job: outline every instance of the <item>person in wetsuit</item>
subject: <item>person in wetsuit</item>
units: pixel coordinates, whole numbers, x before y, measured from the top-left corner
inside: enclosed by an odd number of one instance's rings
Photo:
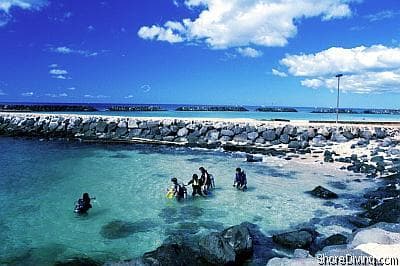
[[[247,189],[247,180],[246,173],[240,168],[236,168],[236,173],[234,182],[233,186],[235,187],[236,185],[236,188],[241,190],[244,191]]]
[[[208,190],[209,192],[211,185],[212,187],[212,182],[211,177],[207,170],[203,167],[200,167],[199,169],[201,173],[201,178],[200,178],[203,188],[204,193],[207,194]]]
[[[90,202],[91,200],[88,193],[83,193],[83,197],[80,199],[78,201],[75,207],[75,212],[81,214],[85,214],[92,206]]]
[[[199,179],[197,174],[193,174],[192,179],[188,182],[187,186],[188,185],[192,184],[192,188],[193,190],[192,195],[193,197],[197,194],[201,196],[204,196],[201,189],[201,184],[200,179]]]
[[[183,186],[178,183],[177,177],[176,179],[175,177],[171,179],[172,184],[173,182],[174,188],[173,186],[174,192],[174,196],[179,200],[185,198],[185,194],[186,194],[184,186]]]

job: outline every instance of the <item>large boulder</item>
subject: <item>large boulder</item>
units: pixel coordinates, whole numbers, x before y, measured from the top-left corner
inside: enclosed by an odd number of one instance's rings
[[[251,132],[247,134],[247,138],[250,140],[254,141],[258,136],[259,135],[258,132]]]
[[[199,265],[206,265],[207,262],[202,258],[199,252],[188,245],[173,243],[169,244],[164,244],[159,247],[154,251],[148,252],[143,255],[141,262],[145,265],[161,265],[166,266],[187,265],[191,265],[195,266]],[[140,262],[135,262],[138,264],[131,264],[134,265],[141,265]]]
[[[322,248],[328,246],[339,245],[343,245],[347,243],[347,237],[341,234],[334,234],[325,239],[321,242],[321,246]]]
[[[290,138],[288,134],[282,134],[279,139],[282,144],[288,144],[290,142]]]
[[[400,223],[400,199],[399,198],[395,199],[391,199],[386,201],[374,208],[367,211],[365,215],[366,217],[371,219],[373,224],[374,223],[382,222],[393,223]]]
[[[334,199],[338,198],[338,195],[335,193],[321,186],[317,186],[317,187],[313,189],[314,190],[307,192],[310,194],[316,197],[324,199]]]
[[[235,264],[236,255],[234,249],[229,244],[220,233],[214,232],[202,238],[199,243],[200,247],[200,250],[202,257],[207,258],[208,261],[215,265]]]
[[[221,136],[225,136],[232,137],[236,134],[231,130],[230,130],[224,129],[226,130],[221,130]]]
[[[266,141],[272,141],[276,139],[277,137],[277,136],[274,130],[268,130],[264,132],[263,133],[262,135],[263,137]]]
[[[189,131],[187,128],[183,127],[184,128],[179,129],[177,133],[177,136],[180,137],[184,137],[188,135]]]
[[[273,241],[278,244],[288,248],[295,249],[301,248],[302,249],[308,249],[317,236],[313,233],[308,230],[303,229],[301,230],[295,231],[278,234],[273,235]]]

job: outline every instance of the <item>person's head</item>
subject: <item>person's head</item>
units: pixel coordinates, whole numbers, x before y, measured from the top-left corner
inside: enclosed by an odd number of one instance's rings
[[[172,181],[175,185],[177,182],[177,178],[173,177],[172,179],[171,177],[171,183]]]
[[[83,193],[83,200],[86,200],[84,201],[89,200],[90,200],[89,194],[87,193]]]
[[[197,174],[193,174],[192,178],[195,180],[198,180],[198,175]]]
[[[241,172],[241,168],[236,168],[236,172],[239,173]]]
[[[204,167],[200,167],[199,170],[202,172],[200,173],[205,173],[206,171]]]

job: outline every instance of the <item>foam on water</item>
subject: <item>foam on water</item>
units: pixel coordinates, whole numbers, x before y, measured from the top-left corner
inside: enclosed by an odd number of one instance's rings
[[[179,233],[188,234],[201,233],[210,230],[217,230],[246,221],[255,222],[267,234],[272,230],[284,229],[316,217],[345,214],[352,212],[349,208],[337,208],[303,193],[320,184],[339,193],[358,193],[369,184],[353,182],[348,173],[320,166],[293,163],[271,158],[263,163],[246,163],[242,155],[210,151],[143,146],[112,146],[59,142],[39,142],[35,140],[0,138],[0,218],[0,263],[21,263],[31,261],[41,265],[51,264],[55,261],[76,256],[86,256],[107,260],[129,259],[156,248],[170,235]],[[215,176],[217,187],[209,198],[189,199],[182,203],[166,199],[165,193],[172,175],[186,183],[201,165]],[[88,216],[78,216],[73,213],[74,201],[86,191],[97,198]],[[248,192],[239,192],[232,187],[235,167],[242,167],[247,172],[249,187]],[[345,198],[334,202],[346,205]]]

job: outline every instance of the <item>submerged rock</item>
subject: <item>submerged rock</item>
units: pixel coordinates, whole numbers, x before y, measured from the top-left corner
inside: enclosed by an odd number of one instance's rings
[[[103,237],[109,239],[113,239],[124,238],[136,233],[141,232],[145,232],[150,231],[158,225],[153,221],[149,219],[143,219],[145,220],[140,220],[136,222],[129,222],[117,220],[110,222],[102,227],[100,233]]]
[[[325,239],[321,242],[321,246],[322,248],[328,246],[339,245],[343,245],[347,243],[347,237],[341,234],[334,234]]]
[[[307,192],[310,194],[316,197],[324,199],[334,199],[338,198],[338,195],[335,193],[321,186],[317,186],[317,187],[313,189],[314,190]]]
[[[391,199],[386,201],[374,208],[367,211],[365,215],[366,217],[371,219],[373,224],[374,223],[382,222],[393,223],[400,223],[400,199]]]
[[[64,261],[58,261],[53,265],[58,266],[99,266],[104,264],[102,263],[89,258],[77,258],[79,257],[75,258],[68,259]]]

